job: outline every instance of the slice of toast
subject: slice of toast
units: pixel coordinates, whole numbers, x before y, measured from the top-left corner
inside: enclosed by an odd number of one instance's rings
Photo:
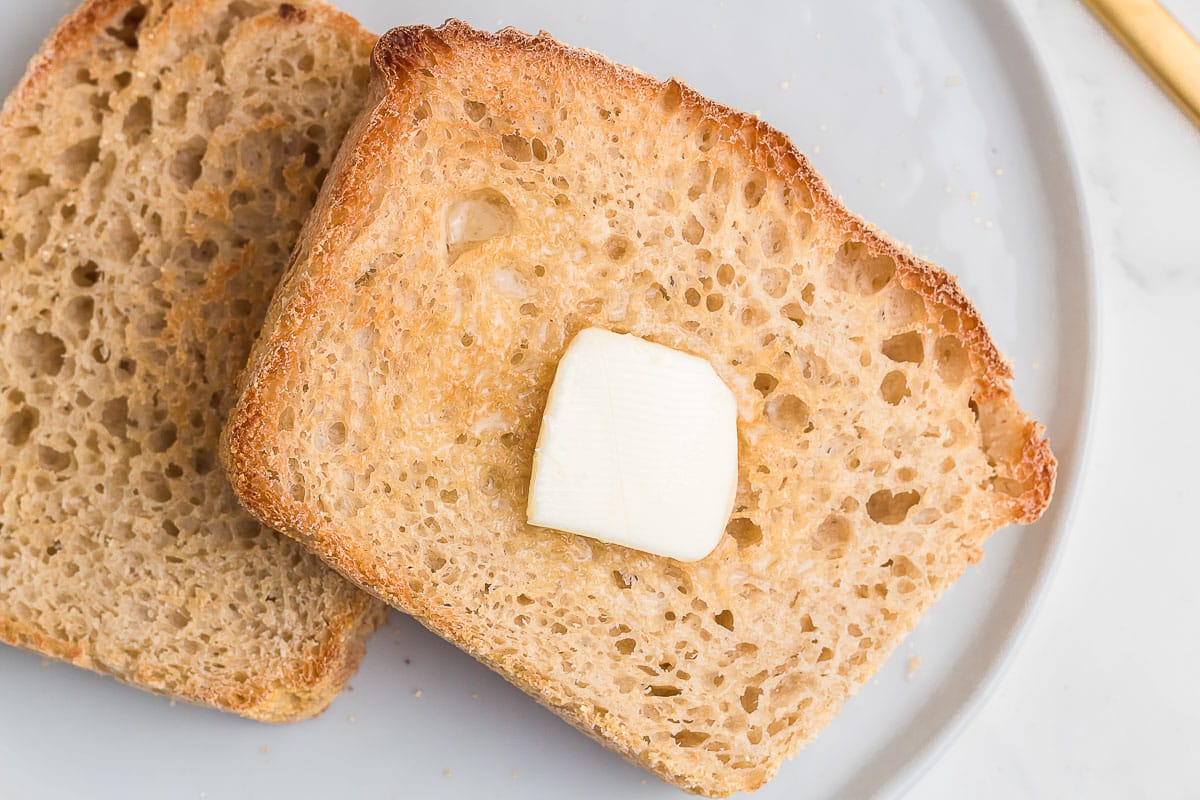
[[[382,607],[288,539],[268,530],[240,509],[218,466],[216,446],[237,376],[317,187],[365,94],[372,37],[348,17],[321,6],[237,0],[93,0],[62,21],[0,112],[0,394],[0,640],[111,674],[138,687],[276,722],[311,716],[325,707],[357,667],[367,635],[382,619]]]
[[[375,47],[368,105],[349,133],[274,299],[226,429],[222,454],[236,492],[252,514],[305,543],[343,573],[483,661],[585,732],[684,789],[714,795],[755,788],[825,726],[944,589],[981,556],[980,545],[999,526],[1036,520],[1050,500],[1056,464],[1040,428],[1014,402],[1008,367],[952,277],[903,250],[843,208],[787,138],[755,118],[708,101],[677,81],[661,82],[552,40],[509,29],[492,35],[453,21],[440,28],[396,28]],[[590,325],[630,333],[707,359],[735,394],[739,416],[739,484],[733,518],[713,555],[691,564],[526,525],[527,486],[542,411],[558,360],[574,334]]]

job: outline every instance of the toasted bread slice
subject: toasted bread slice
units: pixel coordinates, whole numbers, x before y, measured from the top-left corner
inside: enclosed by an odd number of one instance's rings
[[[289,540],[267,529],[240,509],[218,466],[216,447],[235,381],[323,174],[365,94],[371,38],[354,20],[321,6],[233,0],[94,0],[63,20],[0,113],[0,338],[5,356],[0,363],[0,640],[115,676],[135,686],[275,722],[310,716],[325,707],[358,665],[367,635],[382,618],[382,607]]]
[[[225,434],[223,456],[237,494],[253,514],[302,541],[349,577],[485,662],[585,732],[680,787],[714,796],[755,788],[821,730],[944,589],[980,556],[980,545],[997,527],[1036,520],[1051,496],[1056,464],[1039,427],[1013,401],[1008,367],[952,277],[904,251],[843,208],[787,138],[757,119],[711,102],[676,81],[661,82],[550,39],[508,30],[493,35],[450,21],[443,28],[395,28],[375,47],[368,105],[347,137],[274,300]],[[740,483],[733,518],[713,555],[690,564],[526,525],[527,487],[540,418],[558,359],[575,333],[590,325],[631,333],[707,359],[737,396]]]

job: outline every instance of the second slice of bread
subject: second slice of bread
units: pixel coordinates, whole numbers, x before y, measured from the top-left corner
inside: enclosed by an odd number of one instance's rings
[[[311,716],[327,706],[357,666],[369,631],[382,620],[382,606],[295,545],[241,511],[219,468],[216,449],[220,425],[233,401],[233,385],[318,185],[365,94],[371,36],[352,19],[321,5],[235,0],[93,0],[63,20],[0,113],[0,347],[0,640],[115,676],[138,687],[276,722]]]

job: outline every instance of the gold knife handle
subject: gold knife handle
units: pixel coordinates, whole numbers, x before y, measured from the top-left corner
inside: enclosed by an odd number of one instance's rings
[[[1195,123],[1200,126],[1200,46],[1161,4],[1153,0],[1084,0],[1094,13]]]

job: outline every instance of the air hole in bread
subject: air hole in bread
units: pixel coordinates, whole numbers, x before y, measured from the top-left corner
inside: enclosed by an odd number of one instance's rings
[[[801,399],[791,394],[772,397],[766,404],[766,417],[771,424],[780,430],[791,433],[806,432],[812,431],[810,409]]]
[[[66,321],[75,328],[76,335],[80,339],[86,339],[94,312],[95,302],[92,297],[75,297],[67,305],[65,312]]]
[[[164,425],[150,432],[147,438],[147,446],[150,451],[156,453],[160,453],[164,452],[174,444],[177,438],[177,430],[175,424],[167,421]]]
[[[763,252],[767,257],[778,261],[785,260],[789,257],[791,249],[790,238],[786,225],[778,219],[772,219],[760,228],[759,244]]]
[[[824,662],[832,660],[834,653],[829,647],[822,647],[817,659],[818,662]]]
[[[692,307],[698,307],[702,298],[700,292],[694,288],[690,288],[685,291],[684,296],[685,302]]]
[[[781,315],[798,326],[803,326],[806,316],[804,311],[801,305],[797,303],[786,303],[780,310]]]
[[[677,745],[682,748],[693,748],[698,747],[710,738],[710,734],[699,731],[684,729],[672,735]]]
[[[535,137],[530,140],[530,147],[533,158],[540,162],[544,162],[548,160],[549,156],[549,152],[544,142],[540,139]]]
[[[757,686],[750,686],[745,689],[740,697],[740,703],[744,711],[748,714],[756,711],[759,703],[759,699],[763,693],[761,688]]]
[[[904,521],[910,509],[920,501],[920,494],[916,491],[907,491],[894,494],[889,490],[883,489],[872,494],[868,500],[866,506],[868,516],[874,521],[881,524],[894,525]]]
[[[712,293],[706,299],[706,309],[710,312],[715,312],[720,310],[724,303],[724,298],[722,294],[718,293]]]
[[[609,260],[619,263],[626,261],[632,253],[632,246],[630,242],[626,237],[614,234],[608,237],[604,242],[603,249],[605,255]]]
[[[704,227],[694,215],[690,215],[681,230],[681,237],[688,243],[692,245],[698,245],[703,238],[705,233]]]
[[[489,188],[475,191],[459,197],[447,207],[445,219],[445,232],[447,253],[450,263],[454,263],[462,254],[481,245],[491,239],[511,234],[516,225],[516,214],[507,198],[498,191]]]
[[[659,101],[662,109],[666,114],[673,114],[680,109],[682,101],[682,87],[676,80],[669,80],[665,85]]]
[[[64,364],[66,348],[64,342],[53,333],[43,333],[31,328],[26,328],[13,336],[11,355],[20,366],[36,375],[54,376],[60,372]]]
[[[779,380],[773,375],[766,373],[757,373],[753,384],[755,389],[761,393],[764,397],[770,394],[779,384]]]
[[[611,574],[614,582],[618,589],[625,590],[630,589],[636,579],[636,577],[621,570],[613,570]]]
[[[530,141],[518,134],[506,134],[501,137],[501,147],[503,152],[511,159],[516,162],[529,162],[533,157]]]
[[[187,190],[193,186],[202,173],[202,161],[207,149],[207,141],[204,137],[196,136],[186,142],[176,153],[172,160],[168,172],[176,180],[182,189]]]
[[[107,28],[105,32],[119,41],[128,48],[137,49],[139,45],[138,34],[140,26],[146,16],[147,10],[141,3],[137,3],[123,16],[117,26]]]
[[[674,697],[682,693],[679,687],[671,685],[651,685],[647,687],[647,695],[654,697]]]
[[[897,369],[887,373],[881,382],[880,393],[884,400],[891,405],[897,405],[905,398],[911,396],[905,374]]]
[[[924,356],[924,346],[922,336],[915,330],[890,337],[882,343],[880,350],[890,360],[900,363],[912,363],[919,364],[923,362]]]
[[[717,281],[723,286],[729,286],[733,281],[736,275],[734,268],[730,264],[724,263],[717,269]]]
[[[872,254],[865,244],[858,242],[847,242],[838,251],[835,257],[833,268],[833,283],[842,290],[855,292],[864,296],[876,294],[884,289],[891,281],[895,271],[895,262],[890,256]]]
[[[2,430],[4,438],[10,445],[15,447],[24,445],[29,439],[38,422],[38,412],[33,408],[25,406],[12,413],[5,419]]]
[[[746,206],[752,209],[758,206],[762,199],[765,193],[765,177],[758,173],[755,177],[743,184],[742,191],[743,198]]]
[[[84,139],[64,149],[59,156],[58,160],[68,180],[74,183],[81,182],[92,166],[99,159],[100,145],[100,136],[92,136]]]
[[[909,327],[926,321],[928,316],[924,299],[916,292],[897,285],[892,285],[883,293],[880,309],[882,322],[888,327],[895,329]]]
[[[936,342],[934,348],[934,358],[938,372],[943,381],[952,387],[960,384],[966,375],[970,367],[968,354],[964,346],[956,336],[941,336]]]
[[[720,626],[732,632],[734,629],[734,619],[732,611],[728,609],[726,609],[714,615],[714,621]]]
[[[811,536],[811,543],[814,550],[823,553],[827,559],[837,559],[845,556],[853,539],[853,529],[848,519],[840,515],[833,514],[823,520]]]
[[[487,114],[487,107],[484,103],[468,99],[463,101],[463,110],[467,117],[473,122],[478,122],[484,118]]]
[[[148,97],[142,96],[133,104],[127,112],[122,125],[122,131],[128,145],[137,145],[150,132],[153,121],[153,114],[151,102]]]

